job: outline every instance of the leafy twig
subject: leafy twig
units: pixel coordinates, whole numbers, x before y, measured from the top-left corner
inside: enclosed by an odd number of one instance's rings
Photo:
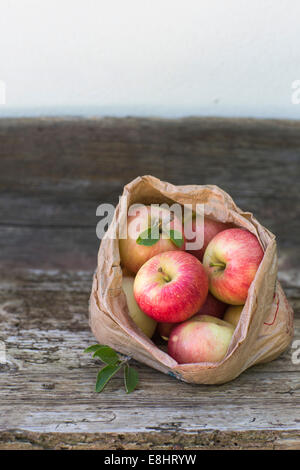
[[[106,345],[94,344],[85,349],[83,353],[93,353],[93,357],[98,358],[104,363],[106,364],[99,372],[97,376],[95,391],[99,393],[102,391],[111,378],[123,367],[124,375],[124,382],[126,393],[130,393],[133,392],[137,385],[139,380],[138,377],[138,372],[132,367],[128,363],[131,358],[128,358],[121,360],[118,355],[113,349]]]

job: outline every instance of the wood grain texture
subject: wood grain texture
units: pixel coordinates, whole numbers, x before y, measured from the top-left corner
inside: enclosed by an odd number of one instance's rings
[[[128,118],[124,119],[48,119],[0,120],[0,189],[1,193],[0,224],[2,235],[0,241],[0,267],[18,266],[51,269],[94,269],[98,243],[95,233],[97,220],[96,209],[101,202],[117,203],[124,185],[139,175],[151,174],[174,184],[216,184],[229,193],[241,208],[253,212],[262,224],[266,226],[277,235],[279,248],[291,248],[287,262],[297,267],[300,260],[300,198],[298,188],[300,168],[300,122],[264,120],[196,118],[173,120]]]
[[[230,193],[240,207],[253,212],[260,221],[278,236],[279,252],[279,278],[295,311],[295,340],[300,340],[300,199],[299,195],[300,123],[287,121],[202,119],[164,120],[154,119],[52,119],[0,120],[0,338],[5,344],[7,361],[0,365],[0,449],[85,448],[124,449],[188,449],[229,448],[300,449],[300,365],[292,362],[293,348],[287,351],[273,362],[251,368],[233,382],[217,386],[197,386],[183,383],[140,364],[135,364],[140,373],[140,383],[133,395],[125,395],[121,376],[115,376],[101,395],[93,392],[96,376],[101,364],[81,352],[86,346],[95,342],[88,325],[87,306],[99,242],[95,234],[97,206],[102,202],[116,203],[124,185],[138,175],[151,174],[175,184],[216,184]]]
[[[198,386],[182,383],[140,364],[135,364],[141,377],[138,389],[131,395],[125,395],[120,374],[114,377],[102,394],[98,395],[93,391],[96,376],[101,364],[83,353],[83,349],[94,341],[87,324],[87,306],[92,272],[20,271],[0,283],[0,303],[1,339],[6,343],[7,363],[0,365],[0,448],[127,448],[171,449],[176,447],[188,449],[197,448],[285,448],[300,447],[300,416],[297,412],[300,406],[299,365],[292,363],[293,348],[287,351],[275,361],[251,368],[234,381],[220,386]],[[296,338],[300,338],[300,284],[293,286],[285,285],[296,313]]]

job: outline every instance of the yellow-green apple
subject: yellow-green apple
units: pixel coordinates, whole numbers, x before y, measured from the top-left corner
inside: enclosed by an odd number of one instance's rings
[[[162,339],[163,339],[166,341],[168,341],[171,331],[174,327],[178,325],[178,323],[159,323],[157,327],[157,330]]]
[[[196,315],[195,317],[175,327],[171,332],[168,343],[168,354],[176,360],[179,364],[208,362],[217,362],[222,360],[226,354],[235,328],[229,323],[218,318],[206,315]]]
[[[218,299],[226,303],[234,305],[241,305],[245,303],[250,285],[254,279],[255,275],[263,257],[264,253],[256,236],[247,230],[236,228],[231,228],[218,233],[210,242],[207,247],[204,256],[203,263],[209,278],[209,290]]]
[[[222,318],[226,309],[228,305],[216,298],[215,298],[209,291],[206,299],[205,302],[201,308],[197,313],[197,314],[208,315],[213,316],[218,318]]]
[[[243,309],[244,305],[239,305],[235,306],[231,305],[230,307],[229,305],[225,312],[224,317],[223,319],[236,327],[239,321],[241,313]]]
[[[208,279],[202,264],[197,258],[188,253],[180,251],[170,251],[156,255],[145,263],[140,269],[135,277],[134,286],[134,292],[135,298],[140,308],[149,316],[159,322],[166,322],[175,323],[183,321],[189,318],[197,312],[203,304],[207,296],[208,290]]]
[[[203,224],[202,219],[199,223],[196,218],[192,218],[192,228],[193,234],[200,230],[203,230],[203,247],[192,250],[187,250],[195,256],[202,262],[205,250],[209,243],[215,236],[218,233],[233,226],[227,223],[219,222],[221,221],[216,221],[205,216],[204,219],[204,226],[201,225]],[[195,242],[196,238],[196,234],[192,239],[186,239],[190,243]]]
[[[125,276],[122,280],[122,287],[126,296],[127,304],[130,315],[132,319],[141,330],[150,338],[152,337],[156,328],[157,322],[144,313],[139,307],[135,299],[133,291],[134,278]]]
[[[164,208],[152,206],[143,206],[133,215],[129,215],[127,219],[127,231],[126,238],[119,239],[119,246],[121,262],[123,266],[133,273],[136,273],[147,260],[162,252],[176,250],[184,250],[184,239],[182,221],[173,213]],[[173,234],[173,239],[169,236]],[[151,227],[153,231],[151,236]]]

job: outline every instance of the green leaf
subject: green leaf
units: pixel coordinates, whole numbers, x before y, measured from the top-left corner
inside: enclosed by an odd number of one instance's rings
[[[138,376],[138,372],[127,364],[124,367],[124,378],[126,393],[130,393],[133,392],[137,385],[139,380]]]
[[[119,358],[117,354],[113,349],[108,346],[102,346],[101,348],[97,349],[98,350],[94,353],[93,357],[99,357],[104,363],[114,365],[112,364],[116,364],[119,360]]]
[[[97,393],[100,393],[104,388],[108,382],[122,366],[119,364],[115,365],[109,364],[100,370],[97,376],[96,386],[95,389]]]
[[[178,247],[180,248],[183,244],[184,243],[184,239],[182,233],[176,230],[172,230],[174,229],[170,230],[170,238],[173,243]]]
[[[88,347],[84,350],[84,353],[88,353],[97,351],[100,348],[104,346],[99,344],[95,344],[93,345],[92,345]]]
[[[136,240],[136,243],[142,245],[147,246],[151,246],[155,244],[160,238],[160,236],[158,226],[148,227],[145,231],[141,232],[139,236]],[[153,234],[151,233],[153,230]]]

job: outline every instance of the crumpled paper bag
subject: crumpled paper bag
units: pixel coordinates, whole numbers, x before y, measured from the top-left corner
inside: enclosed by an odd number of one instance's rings
[[[194,209],[196,204],[204,204],[205,215],[217,220],[234,224],[244,228],[256,235],[264,251],[264,256],[249,290],[247,300],[242,313],[240,321],[233,335],[228,351],[222,361],[215,363],[179,364],[144,335],[131,319],[128,311],[125,294],[122,289],[122,272],[119,253],[118,240],[111,237],[113,228],[117,226],[126,215],[126,211],[118,205],[115,212],[113,221],[101,242],[98,257],[98,265],[94,276],[89,307],[91,329],[99,343],[108,345],[120,352],[163,372],[187,382],[201,384],[218,384],[227,382],[235,378],[252,365],[273,360],[287,348],[293,338],[293,312],[277,279],[277,257],[275,236],[259,223],[252,214],[239,209],[229,195],[218,187],[213,185],[197,185],[175,186],[151,176],[142,176],[125,185],[123,195],[128,198],[128,206],[137,203],[149,204],[154,203],[167,203],[192,204]]]

